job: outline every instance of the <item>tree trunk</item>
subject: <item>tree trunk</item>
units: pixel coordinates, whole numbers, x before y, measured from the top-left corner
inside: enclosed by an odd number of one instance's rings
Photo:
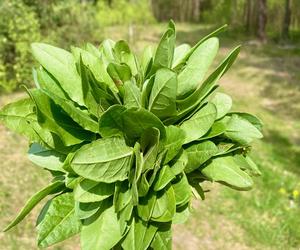
[[[246,22],[246,31],[249,35],[251,33],[252,27],[251,28],[252,20],[252,0],[248,0],[245,2],[245,6]]]
[[[200,17],[200,0],[193,0],[192,15],[192,21],[194,22],[198,22]]]
[[[288,40],[289,38],[289,29],[291,21],[291,2],[290,0],[286,0],[285,3],[285,13],[283,22],[282,37],[283,40]]]
[[[266,34],[267,15],[267,0],[258,0],[258,12],[257,29],[257,36],[262,42],[266,42],[267,39]]]

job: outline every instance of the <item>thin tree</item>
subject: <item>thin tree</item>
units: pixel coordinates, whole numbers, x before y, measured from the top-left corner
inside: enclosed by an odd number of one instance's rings
[[[282,33],[282,39],[284,40],[288,40],[289,38],[289,31],[291,20],[291,2],[290,0],[286,0],[285,3],[285,13],[283,22]]]
[[[267,15],[267,0],[258,0],[258,12],[257,29],[257,36],[262,42],[266,42],[267,38],[266,33]]]

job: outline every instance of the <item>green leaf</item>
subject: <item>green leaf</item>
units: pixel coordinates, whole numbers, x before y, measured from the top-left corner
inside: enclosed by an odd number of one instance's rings
[[[172,222],[174,224],[184,224],[188,219],[190,215],[190,213],[189,204],[187,204],[183,206],[176,209],[176,213]]]
[[[148,129],[154,127],[160,130],[161,137],[165,137],[165,128],[162,122],[155,115],[148,111],[142,108],[138,109],[134,108],[126,109],[122,106],[114,105],[107,110],[101,117],[99,121],[99,131],[102,137],[109,137],[118,134],[124,134],[128,139],[135,140],[141,137],[144,132]]]
[[[95,202],[87,203],[75,202],[75,213],[77,218],[81,220],[83,220],[89,218],[95,214],[97,213],[101,206],[101,202]]]
[[[134,54],[131,51],[128,45],[125,40],[121,40],[117,42],[114,47],[115,56],[118,58],[121,63],[123,63],[127,64],[130,68],[133,75],[135,75],[138,73],[139,69],[137,61]]]
[[[192,145],[185,149],[188,158],[188,162],[185,168],[185,173],[189,173],[197,169],[198,168],[212,157],[217,154],[219,150],[217,146],[211,141],[203,141],[205,142],[196,143]]]
[[[81,246],[82,250],[89,250],[94,249],[109,250],[112,248],[121,240],[122,236],[120,229],[120,226],[118,220],[117,215],[114,211],[114,207],[110,206],[110,202],[102,202],[99,210],[94,216],[89,219],[84,221],[81,232]]]
[[[209,139],[222,135],[226,130],[226,124],[222,119],[218,121],[215,121],[214,123],[207,133],[202,137],[197,140],[200,141],[201,141]]]
[[[0,121],[2,121],[6,127],[29,138],[30,141],[35,142],[43,142],[40,137],[31,125],[30,122],[38,125],[34,112],[35,107],[34,103],[31,99],[27,98],[26,99],[22,99],[15,102],[9,104],[3,107],[0,112]]]
[[[207,133],[213,124],[216,118],[217,112],[216,108],[214,104],[208,103],[203,107],[188,120],[187,120],[181,124],[180,128],[185,132],[186,136],[185,140],[185,144],[198,139]]]
[[[177,78],[176,73],[166,68],[162,68],[156,72],[151,94],[150,94],[148,110],[153,113],[161,119],[174,115],[176,112],[176,100]]]
[[[191,48],[192,47],[188,44],[182,44],[180,45],[175,48],[173,61],[172,66],[173,69],[179,62],[183,60]]]
[[[240,190],[248,190],[252,188],[253,182],[251,178],[248,174],[241,170],[237,162],[234,157],[230,156],[223,156],[225,157],[220,157],[213,159],[211,163],[201,170],[202,174],[212,181],[216,181],[235,189]]]
[[[163,34],[163,35],[156,50],[154,58],[153,66],[156,72],[157,69],[165,67],[170,68],[172,64],[174,53],[176,36],[175,31],[175,27],[174,23],[170,20],[167,31]]]
[[[130,81],[128,81],[124,83],[124,106],[127,108],[137,108],[141,107],[141,93],[139,89],[134,82]]]
[[[259,139],[263,137],[263,136],[259,130],[247,120],[242,118],[237,115],[233,114],[228,122],[226,127],[226,131],[224,134],[226,137],[243,145],[247,145],[253,141],[255,139]]]
[[[171,223],[165,223],[157,232],[151,244],[150,249],[150,250],[154,250],[158,249],[163,250],[171,250],[172,248],[172,236]]]
[[[150,95],[153,87],[154,81],[154,75],[149,79],[147,79],[144,83],[142,88],[141,101],[142,107],[146,109],[148,108]]]
[[[217,112],[217,118],[215,119],[219,119],[225,116],[230,110],[232,106],[232,101],[231,97],[223,93],[216,93],[216,94],[212,100],[210,101],[216,106]]]
[[[55,181],[57,182],[52,183],[35,194],[27,201],[25,205],[16,217],[3,231],[7,231],[21,222],[31,211],[38,203],[48,195],[57,193],[63,190],[64,188],[64,183],[59,181]]]
[[[188,163],[188,159],[187,154],[184,149],[170,162],[171,166],[171,169],[174,175],[177,175],[181,173],[185,168]]]
[[[175,176],[171,169],[167,164],[160,169],[156,182],[154,184],[153,188],[156,192],[166,187],[175,177]]]
[[[254,176],[260,176],[261,174],[261,173],[257,166],[253,161],[248,155],[246,156],[239,154],[235,154],[234,157],[235,160],[241,169],[247,172],[249,175]]]
[[[64,99],[70,99],[66,93],[61,87],[58,81],[45,69],[41,67],[41,68],[36,71],[37,73],[37,77],[38,83],[40,88],[48,91],[52,93],[54,93],[58,96]]]
[[[175,203],[176,203],[174,191],[171,185],[169,185],[163,190],[159,193],[154,206],[153,211],[151,218],[151,220],[159,222],[165,222],[172,221],[176,211],[176,208]]]
[[[78,219],[82,220],[86,220],[91,218],[97,214],[97,212],[101,210],[101,208],[103,201],[97,202],[86,203],[82,203],[75,201],[75,213]]]
[[[117,137],[112,137],[108,138],[99,139],[89,144],[82,146],[75,154],[71,162],[71,166],[74,171],[79,175],[85,178],[99,182],[112,183],[116,181],[121,181],[126,179],[128,174],[129,169],[131,164],[132,148],[126,145],[124,139]]]
[[[230,115],[235,114],[251,123],[253,125],[261,132],[262,132],[263,124],[262,120],[255,116],[251,114],[243,112],[232,112],[228,114]]]
[[[116,212],[120,212],[122,210],[128,205],[132,198],[131,191],[129,188],[129,184],[126,180],[125,182],[116,182],[116,187],[114,195],[114,204],[115,210]]]
[[[183,97],[192,91],[194,91],[204,78],[218,51],[219,45],[219,40],[215,37],[207,40],[197,47],[193,53],[189,58],[185,66],[178,76],[178,80],[177,97]]]
[[[181,206],[189,202],[192,194],[190,185],[185,174],[183,172],[181,175],[177,176],[175,180],[172,183],[172,187],[174,191],[175,194],[176,206]]]
[[[48,208],[43,217],[42,221],[38,224],[37,228],[38,234],[38,245],[41,247],[47,247],[71,237],[79,232],[81,227],[81,223],[80,222],[75,215],[73,193],[65,193],[54,198],[53,198]]]
[[[65,155],[51,149],[47,149],[36,143],[33,143],[30,147],[29,151],[28,152],[28,157],[30,161],[37,165],[41,167],[49,170],[65,172],[63,168],[62,169],[63,163],[66,157]]]
[[[98,131],[98,123],[94,120],[85,112],[79,108],[75,106],[75,103],[69,100],[63,99],[58,96],[55,94],[44,90],[43,92],[50,98],[54,101],[54,103],[61,107],[70,117],[84,129],[92,132],[97,133]]]
[[[188,111],[193,109],[199,105],[216,87],[216,84],[219,80],[233,64],[239,53],[240,49],[239,45],[230,53],[216,69],[216,70],[211,73],[208,77],[202,84],[198,86],[197,90],[196,90],[187,97],[185,99],[179,100],[177,102],[177,107],[179,111],[178,115],[182,113],[184,114]]]
[[[131,71],[128,65],[124,64],[113,63],[109,63],[108,68],[107,66],[107,71],[110,76],[117,87],[118,88],[120,88],[125,82],[130,80],[132,76]]]
[[[83,94],[82,89],[81,80],[76,68],[76,63],[71,53],[62,49],[47,44],[41,43],[33,43],[31,46],[33,55],[38,62],[59,82],[61,87],[68,95],[71,99],[80,105],[84,107]]]
[[[41,127],[54,133],[58,135],[63,142],[65,146],[69,146],[74,145],[80,143],[85,140],[92,140],[93,135],[89,132],[85,131],[76,123],[68,116],[62,112],[60,106],[56,105],[45,93],[40,90],[31,90],[30,94],[36,105],[38,121]]]
[[[168,163],[171,160],[178,154],[181,148],[184,143],[185,139],[185,133],[181,128],[174,126],[171,125],[166,127],[166,139],[162,146],[166,149],[167,149],[167,154],[164,161],[164,164]]]
[[[115,185],[112,183],[101,183],[93,181],[86,179],[84,179],[75,186],[74,191],[74,199],[79,202],[84,203],[94,202],[101,201],[109,197],[114,194]]]
[[[179,71],[184,66],[186,62],[189,58],[200,45],[207,40],[213,37],[215,37],[220,33],[224,31],[227,27],[227,25],[224,25],[222,26],[204,37],[193,46],[178,63],[173,65],[173,68],[177,71]]]
[[[159,152],[159,147],[160,131],[156,128],[148,128],[143,134],[141,138],[141,148],[143,152],[144,156],[144,159],[143,172],[149,169],[153,169]]]
[[[123,242],[122,241],[122,246],[124,250],[147,250],[158,228],[154,226],[137,218],[133,218],[132,223],[131,221],[130,229]]]

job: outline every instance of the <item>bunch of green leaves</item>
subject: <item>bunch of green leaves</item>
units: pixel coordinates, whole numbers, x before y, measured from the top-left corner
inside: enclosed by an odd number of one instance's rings
[[[227,94],[216,92],[219,80],[230,67],[238,55],[240,48],[235,48],[210,74],[206,73],[218,51],[219,42],[215,36],[226,27],[221,28],[206,36],[192,47],[186,44],[175,46],[176,35],[174,22],[170,22],[156,49],[146,48],[142,56],[138,59],[125,41],[104,40],[98,49],[89,43],[83,48],[72,47],[71,52],[42,43],[32,43],[32,53],[41,66],[34,73],[36,88],[28,90],[29,97],[7,105],[0,111],[0,118],[7,127],[28,137],[30,141],[29,158],[36,165],[50,172],[54,178],[51,184],[32,196],[16,218],[8,225],[7,230],[18,224],[46,196],[52,196],[45,204],[37,220],[38,246],[46,247],[80,233],[82,250],[126,249],[171,249],[172,223],[184,223],[190,214],[191,201],[194,197],[204,199],[204,192],[201,185],[205,181],[217,182],[238,190],[249,190],[253,183],[250,176],[261,174],[248,154],[250,143],[261,136],[262,122],[251,114],[231,111],[232,100]]]

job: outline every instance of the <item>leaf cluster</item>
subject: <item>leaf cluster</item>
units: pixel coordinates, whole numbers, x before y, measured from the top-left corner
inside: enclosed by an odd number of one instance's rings
[[[46,247],[80,233],[82,250],[105,249],[171,249],[171,227],[173,223],[184,223],[188,217],[193,196],[204,199],[204,192],[201,185],[205,181],[214,181],[238,190],[249,190],[253,183],[251,176],[261,174],[248,154],[251,142],[262,137],[262,122],[251,114],[231,111],[232,101],[229,95],[217,92],[219,80],[236,60],[240,47],[235,48],[211,73],[207,73],[217,53],[219,44],[216,35],[226,27],[221,28],[206,36],[192,47],[186,44],[175,46],[176,37],[175,24],[171,21],[156,48],[147,47],[139,59],[124,41],[104,40],[98,48],[88,43],[84,48],[72,47],[71,52],[43,43],[32,43],[32,53],[41,66],[33,72],[36,88],[28,90],[29,97],[7,105],[0,111],[0,119],[9,128],[28,137],[30,141],[29,158],[34,164],[49,171],[53,177],[53,182],[33,196],[6,230],[18,224],[45,197],[51,195],[41,211],[37,221],[38,246]]]

